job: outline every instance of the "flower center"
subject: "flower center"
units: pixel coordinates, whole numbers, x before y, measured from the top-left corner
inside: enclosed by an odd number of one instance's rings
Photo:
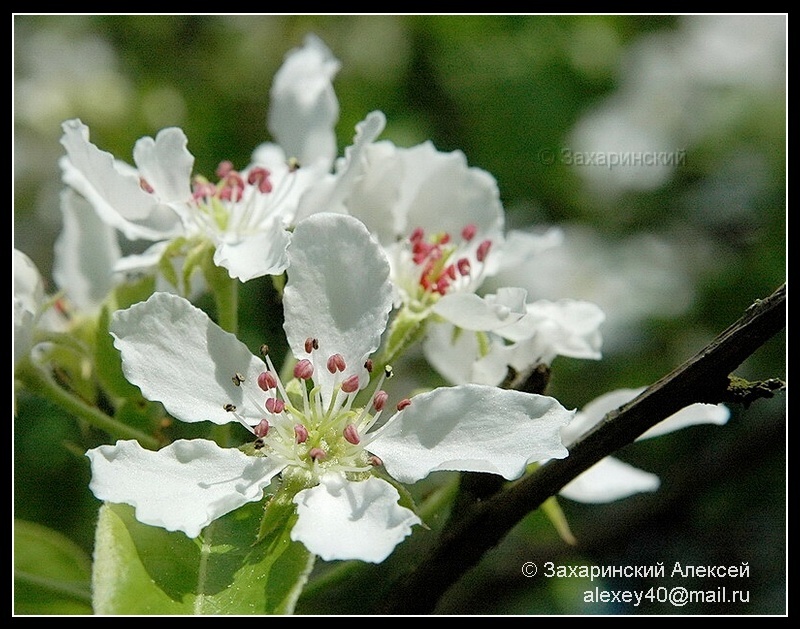
[[[284,386],[270,358],[267,348],[261,347],[267,369],[258,377],[258,390],[251,386],[249,392],[266,412],[265,416],[255,427],[251,427],[234,409],[229,409],[256,438],[253,447],[259,454],[283,460],[287,466],[298,468],[307,474],[311,482],[316,483],[323,474],[332,471],[344,472],[354,480],[368,473],[379,461],[366,451],[364,436],[380,417],[387,403],[388,395],[381,388],[385,378],[392,376],[390,367],[381,375],[367,404],[362,407],[353,407],[354,400],[362,389],[357,375],[346,376],[347,365],[341,354],[333,353],[319,364],[335,377],[332,392],[326,397],[321,386],[315,382],[315,366],[310,359],[301,359],[295,364],[292,379]],[[309,353],[323,351],[314,337],[309,337],[304,346]],[[364,365],[371,372],[371,360]],[[233,380],[235,384],[240,375],[234,373]]]
[[[474,224],[468,224],[461,230],[460,239],[455,239],[447,232],[426,235],[422,228],[416,227],[405,242],[401,257],[403,266],[400,282],[405,289],[413,306],[425,308],[442,296],[451,292],[469,289],[479,283],[484,273],[486,259],[493,243],[490,239],[476,240],[477,228]]]
[[[245,235],[259,229],[266,218],[274,214],[289,194],[295,180],[294,174],[300,166],[292,159],[287,165],[287,172],[278,178],[266,168],[254,166],[243,172],[235,170],[232,163],[228,161],[221,162],[216,171],[217,183],[213,183],[202,176],[195,176],[192,183],[193,199],[197,209],[194,217],[202,231],[210,229],[220,232],[232,233],[238,236]]]

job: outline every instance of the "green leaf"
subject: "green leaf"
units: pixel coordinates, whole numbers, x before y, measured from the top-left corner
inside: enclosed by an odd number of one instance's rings
[[[83,550],[60,533],[38,524],[20,520],[14,520],[14,614],[92,614],[90,587],[91,560]]]
[[[93,578],[95,611],[102,614],[291,614],[313,565],[314,558],[301,543],[290,541],[289,534],[293,518],[287,517],[280,526],[277,522],[269,536],[255,544],[263,510],[262,504],[250,503],[215,521],[195,541],[180,532],[171,532],[139,523],[135,518],[133,508],[126,505],[105,505],[101,508],[97,529]]]

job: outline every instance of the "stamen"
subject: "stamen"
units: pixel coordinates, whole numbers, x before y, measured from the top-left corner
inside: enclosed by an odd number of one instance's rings
[[[254,428],[254,433],[257,437],[262,438],[266,437],[270,429],[270,425],[267,419],[262,419]]]
[[[490,249],[492,243],[491,240],[484,240],[479,246],[476,253],[477,260],[480,262],[484,262],[487,256]]]
[[[477,227],[473,224],[467,224],[462,230],[461,234],[463,239],[468,242],[471,241],[477,232]]]
[[[322,449],[318,447],[314,447],[309,451],[309,455],[314,461],[323,460],[327,457],[327,453]]]
[[[305,426],[301,424],[294,425],[295,440],[297,444],[305,443],[308,438],[308,431]]]
[[[275,376],[269,371],[265,371],[260,374],[257,381],[260,388],[265,392],[276,388],[277,384],[277,380]]]
[[[343,435],[346,440],[350,443],[357,446],[360,442],[360,438],[357,430],[355,426],[351,423],[346,426],[343,431]]]
[[[307,380],[311,378],[313,374],[314,370],[313,364],[309,360],[305,359],[301,359],[295,366],[293,372],[294,376],[299,379],[303,380]]]
[[[411,402],[411,400],[407,398],[406,398],[398,402],[398,403],[396,407],[397,411],[401,411],[410,406]]]
[[[270,413],[275,414],[280,414],[284,411],[285,407],[284,401],[278,398],[268,398],[265,403],[265,407]]]
[[[377,391],[374,397],[373,404],[374,409],[379,412],[382,411],[389,397],[386,391],[381,390]]]
[[[304,345],[305,352],[310,354],[314,350],[319,349],[318,339],[310,337],[305,340]]]
[[[331,355],[328,359],[327,364],[327,368],[330,373],[334,375],[337,371],[341,372],[345,371],[346,367],[346,363],[343,356],[338,353]]]
[[[342,391],[349,394],[359,390],[359,377],[356,375],[352,375],[344,380],[341,387]]]

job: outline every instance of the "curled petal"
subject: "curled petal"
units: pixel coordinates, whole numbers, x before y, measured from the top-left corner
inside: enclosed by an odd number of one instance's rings
[[[340,354],[348,368],[344,376],[357,375],[365,381],[369,374],[363,366],[368,355],[378,348],[392,305],[392,295],[389,280],[389,264],[384,253],[361,222],[350,216],[321,212],[301,221],[294,231],[289,252],[288,278],[284,293],[285,327],[290,347],[297,358],[305,358],[305,341],[310,335],[318,339],[320,350],[312,355],[312,360],[323,361],[315,365],[315,382],[322,385],[326,400],[332,390],[336,377],[327,370],[326,357],[336,353]]]
[[[123,370],[127,379],[139,387],[147,399],[161,402],[172,416],[186,422],[210,421],[221,425],[237,419],[225,410],[231,403],[251,425],[257,424],[263,416],[262,407],[245,394],[248,389],[257,389],[257,381],[265,366],[235,336],[221,329],[202,311],[183,298],[169,293],[156,292],[147,300],[114,314],[110,328],[115,346],[121,352]],[[239,386],[234,385],[232,377],[237,373],[245,376]]]
[[[441,388],[412,398],[412,404],[396,415],[374,434],[366,449],[382,459],[389,474],[400,482],[416,482],[435,470],[449,470],[487,472],[500,475],[507,479],[517,478],[523,474],[528,463],[551,458],[565,458],[568,453],[561,442],[560,430],[572,418],[574,411],[568,411],[553,398],[483,385],[469,384],[450,388]]]
[[[291,532],[291,538],[302,543],[313,553],[327,561],[353,559],[375,563],[381,563],[411,531],[413,526],[422,522],[411,510],[398,505],[399,493],[389,482],[373,477],[353,483],[340,474],[328,474],[322,478],[319,485],[299,492],[293,500],[297,506],[298,519]]]
[[[164,528],[170,531],[182,531],[192,538],[197,537],[203,528],[219,517],[249,502],[260,500],[264,489],[284,465],[264,457],[248,456],[234,448],[221,448],[213,442],[204,440],[179,440],[156,452],[144,449],[135,441],[130,440],[89,450],[85,455],[91,460],[92,476],[90,488],[98,499],[114,503],[123,503],[135,507],[137,520],[143,523]]]
[[[566,498],[583,503],[605,503],[624,498],[637,493],[657,491],[661,483],[657,475],[644,471],[611,457],[606,457],[581,474],[563,488],[559,493]]]

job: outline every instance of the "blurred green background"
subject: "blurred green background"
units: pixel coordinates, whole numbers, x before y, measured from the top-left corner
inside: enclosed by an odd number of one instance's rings
[[[337,129],[340,150],[351,143],[355,125],[371,110],[383,110],[389,122],[382,137],[407,147],[430,139],[440,151],[463,150],[470,165],[488,170],[497,180],[510,227],[538,230],[562,227],[566,242],[533,267],[514,269],[487,284],[526,286],[532,299],[570,297],[593,300],[606,310],[604,358],[597,362],[556,358],[550,392],[572,409],[613,388],[646,386],[694,354],[759,298],[766,297],[786,279],[786,16],[13,16],[14,23],[14,145],[13,244],[31,257],[51,284],[53,244],[61,226],[58,206],[61,121],[79,116],[90,128],[92,142],[128,162],[136,139],[175,124],[185,130],[197,172],[209,174],[223,158],[243,168],[256,145],[269,139],[266,116],[271,79],[287,52],[314,31],[343,64],[334,84],[342,111]],[[725,427],[697,427],[624,449],[618,457],[662,476],[660,491],[607,505],[583,505],[560,500],[579,544],[566,546],[540,514],[532,514],[446,595],[437,612],[457,614],[782,614],[786,612],[786,400],[784,394],[734,411]],[[88,490],[88,464],[82,453],[93,442],[71,419],[32,395],[20,397],[14,425],[14,516],[62,534],[74,544],[75,557],[90,557],[97,502]],[[750,565],[748,578],[594,581],[521,576],[524,561],[570,565],[665,565],[668,577],[674,565]],[[723,586],[750,592],[747,604],[585,604],[584,590],[645,589],[673,584],[707,591]],[[243,291],[242,337],[249,342],[275,341],[280,328],[263,314],[270,282],[255,280]],[[783,332],[744,364],[738,374],[751,379],[786,378],[786,346]],[[303,600],[298,611],[315,614],[360,611],[371,594],[355,581],[330,599]],[[86,602],[54,603],[43,588],[17,584],[18,613],[90,613]],[[588,155],[663,154],[660,164],[588,165]]]

